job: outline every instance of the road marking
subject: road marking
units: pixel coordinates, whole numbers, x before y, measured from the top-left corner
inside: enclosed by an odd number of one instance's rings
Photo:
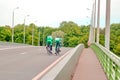
[[[25,52],[21,53],[19,54],[28,54]]]
[[[46,73],[51,69],[59,62],[66,56],[67,56],[72,49],[70,50],[60,57],[49,66],[36,76],[31,80],[38,80]]]

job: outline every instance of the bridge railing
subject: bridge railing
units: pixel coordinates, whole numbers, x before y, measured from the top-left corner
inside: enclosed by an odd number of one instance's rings
[[[93,49],[97,55],[100,62],[108,78],[108,80],[120,80],[120,57],[117,56],[113,53],[101,45],[96,43],[94,44],[93,45],[92,43],[91,48],[93,48]]]

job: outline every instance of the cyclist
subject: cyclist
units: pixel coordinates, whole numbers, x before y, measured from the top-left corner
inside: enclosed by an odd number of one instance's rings
[[[56,55],[59,54],[60,50],[61,38],[56,37],[55,40],[55,50],[56,52],[55,53]]]
[[[46,48],[48,49],[49,47],[49,50],[52,54],[52,46],[53,40],[52,36],[47,36],[46,41]]]

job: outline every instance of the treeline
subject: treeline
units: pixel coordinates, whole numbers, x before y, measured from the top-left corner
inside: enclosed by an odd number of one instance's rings
[[[84,43],[87,47],[87,44],[86,44],[88,40],[89,30],[89,26],[79,26],[75,23],[71,21],[68,22],[64,21],[62,22],[61,22],[59,27],[57,28],[55,28],[47,26],[36,26],[36,25],[32,23],[29,25],[19,24],[14,27],[14,42],[17,43],[23,43],[24,39],[23,41],[24,37],[24,26],[25,28],[25,37],[26,35],[25,40],[26,44],[30,44],[31,46],[32,42],[33,27],[34,29],[34,45],[36,46],[38,45],[38,41],[40,38],[40,45],[45,45],[46,37],[46,36],[51,35],[54,37],[57,36],[61,37],[63,40],[63,46],[69,47],[73,47],[77,45],[77,44]],[[10,26],[6,25],[7,26],[0,26],[0,41],[4,41],[11,42],[12,40],[12,28]]]
[[[37,26],[33,23],[32,23],[29,25],[19,24],[14,27],[14,42],[17,43],[23,43],[24,35],[24,26],[25,28],[25,37],[26,35],[25,40],[26,44],[28,44],[32,45],[32,35],[33,33],[32,32],[34,27],[34,42],[33,42],[35,46],[39,45],[38,43],[39,43],[38,41],[40,41],[40,43],[41,46],[46,44],[45,40],[46,42],[46,36],[51,35],[54,37],[57,36],[61,37],[63,40],[63,41],[62,45],[68,47],[74,47],[79,44],[82,43],[86,44],[85,45],[85,47],[87,47],[87,43],[89,36],[89,31],[90,27],[89,25],[87,26],[80,26],[75,23],[71,21],[68,22],[64,21],[62,22],[61,22],[59,27],[58,28],[54,28],[49,26]],[[110,47],[111,51],[118,55],[120,55],[120,24],[112,24],[111,26]],[[11,27],[6,25],[7,26],[0,26],[0,41],[12,42],[10,41],[12,41],[11,37],[12,39],[12,31]],[[105,37],[104,33],[105,35],[105,29],[100,29],[100,44],[104,45],[105,38],[103,37]]]

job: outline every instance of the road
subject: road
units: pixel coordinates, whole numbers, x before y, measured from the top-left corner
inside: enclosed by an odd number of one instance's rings
[[[46,51],[46,48],[41,46],[37,47],[33,46],[11,46],[13,45],[9,46],[1,46],[0,44],[0,80],[32,80],[33,76],[34,77],[42,71],[47,67],[53,62],[56,60],[66,52],[72,48],[61,48],[61,54],[58,56],[53,55],[49,56]]]

